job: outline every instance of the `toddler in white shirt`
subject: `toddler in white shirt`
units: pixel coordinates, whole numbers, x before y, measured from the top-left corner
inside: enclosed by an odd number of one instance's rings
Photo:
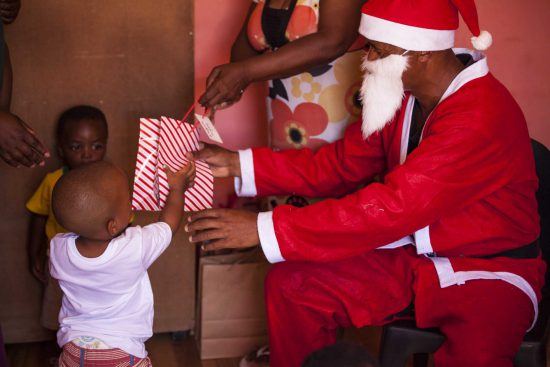
[[[57,334],[58,345],[63,348],[59,362],[61,367],[74,365],[85,366],[101,362],[102,366],[126,365],[143,367],[152,365],[143,344],[152,334],[153,310],[153,295],[147,271],[148,267],[160,256],[170,243],[173,234],[181,224],[184,202],[184,192],[194,179],[195,171],[194,163],[190,162],[183,170],[177,173],[167,172],[170,192],[158,222],[142,227],[129,227],[131,212],[130,190],[127,177],[122,170],[107,162],[98,162],[67,172],[57,183],[52,194],[52,203],[54,214],[60,224],[71,232],[58,235],[52,239],[50,254],[50,273],[58,280],[63,293],[62,307],[59,316],[60,328]]]

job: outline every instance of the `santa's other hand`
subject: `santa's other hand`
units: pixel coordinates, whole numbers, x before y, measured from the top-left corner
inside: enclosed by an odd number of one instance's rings
[[[189,240],[192,244],[199,244],[203,250],[209,251],[223,249],[237,249],[253,247],[259,244],[259,237],[257,227],[257,218],[258,214],[250,211],[230,209],[210,209],[194,213],[188,218],[189,222],[185,227],[186,232],[190,233]]]

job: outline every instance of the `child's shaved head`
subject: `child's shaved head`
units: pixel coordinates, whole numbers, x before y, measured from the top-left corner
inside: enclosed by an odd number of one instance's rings
[[[53,191],[52,204],[54,214],[58,222],[68,230],[81,236],[93,239],[106,239],[111,238],[115,235],[107,229],[110,221],[116,220],[121,231],[127,226],[130,213],[130,201],[128,179],[124,172],[119,168],[108,162],[101,161],[71,170],[62,176],[56,184]]]

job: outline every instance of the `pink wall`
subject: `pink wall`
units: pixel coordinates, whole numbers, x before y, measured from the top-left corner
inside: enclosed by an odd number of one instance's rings
[[[530,0],[526,1],[512,0],[477,0],[481,28],[490,31],[494,37],[493,46],[487,51],[489,65],[494,75],[509,88],[524,111],[528,123],[531,136],[550,147],[550,72],[549,68],[550,50],[548,46],[550,11],[550,0]],[[457,38],[457,46],[469,45],[470,34],[462,27]]]
[[[195,47],[195,96],[197,100],[204,91],[207,77],[213,67],[228,62],[230,55],[230,49],[243,23],[252,0],[195,0],[194,16],[195,28],[194,35]],[[265,105],[267,90],[265,83],[251,86],[247,89],[239,103],[227,109],[216,112],[215,123],[224,142],[224,146],[233,149],[267,145],[267,123]],[[227,201],[227,196],[233,191],[232,180],[216,180],[216,202],[225,205]]]
[[[230,55],[230,49],[243,23],[252,0],[195,0],[195,93],[197,99],[204,91],[207,77],[213,67],[228,62]],[[249,87],[240,102],[230,108],[217,112],[215,118],[216,125],[226,146],[230,148],[239,148],[262,145],[267,142],[267,127],[265,107],[265,98],[267,91],[264,84]]]
[[[550,50],[547,45],[548,29],[548,21],[550,17],[550,1],[546,0],[477,0],[482,29],[490,30],[494,37],[494,43],[488,52],[490,68],[493,72],[511,91],[523,109],[527,119],[531,135],[550,147],[550,73],[547,66],[550,55]],[[203,92],[206,78],[212,67],[228,60],[230,47],[241,25],[251,0],[195,0],[195,92],[197,97]],[[266,127],[264,103],[265,88],[260,85],[248,89],[240,103],[229,109],[218,113],[216,119],[216,123],[227,146],[233,148],[260,145],[266,143]],[[462,27],[457,37],[457,46],[469,46],[469,33]]]

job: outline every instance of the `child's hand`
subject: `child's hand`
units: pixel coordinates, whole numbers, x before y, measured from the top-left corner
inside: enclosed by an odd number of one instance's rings
[[[168,184],[171,191],[184,191],[188,188],[192,186],[194,181],[195,177],[196,170],[194,161],[190,159],[189,163],[178,172],[173,172],[168,168],[164,168],[167,175]]]
[[[169,168],[164,168],[167,176],[170,192],[167,198],[166,204],[160,215],[160,221],[166,223],[170,226],[172,233],[176,232],[180,225],[184,208],[184,197],[183,193],[188,187],[192,186],[195,178],[195,165],[194,160],[190,159],[188,164],[177,173],[171,172]]]

